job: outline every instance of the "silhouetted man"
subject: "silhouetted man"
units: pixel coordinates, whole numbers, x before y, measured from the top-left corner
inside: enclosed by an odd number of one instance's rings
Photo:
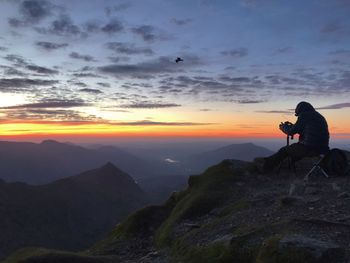
[[[296,124],[280,123],[280,130],[289,136],[299,134],[299,142],[283,147],[275,154],[264,159],[263,171],[267,172],[270,171],[282,162],[286,157],[291,157],[293,163],[305,157],[310,157],[326,153],[329,149],[329,134],[327,122],[323,116],[315,110],[311,104],[303,101],[298,104],[295,110],[295,114],[298,118]]]

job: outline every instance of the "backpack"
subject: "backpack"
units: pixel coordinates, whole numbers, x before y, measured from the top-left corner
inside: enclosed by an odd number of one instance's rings
[[[322,168],[325,170],[327,174],[335,176],[342,176],[348,174],[348,159],[346,155],[342,150],[335,148],[334,148],[327,153],[323,160],[321,164]]]

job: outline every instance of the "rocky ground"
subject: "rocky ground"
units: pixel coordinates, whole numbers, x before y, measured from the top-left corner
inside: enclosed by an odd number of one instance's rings
[[[232,195],[224,202],[207,213],[199,217],[185,219],[175,224],[172,234],[172,239],[180,240],[189,247],[202,248],[217,244],[223,244],[228,247],[236,243],[242,248],[244,243],[251,247],[266,245],[267,257],[271,259],[276,256],[276,262],[289,262],[287,261],[278,261],[278,248],[282,256],[286,249],[300,250],[305,257],[302,261],[289,261],[293,262],[346,262],[349,257],[350,241],[350,177],[336,177],[326,178],[321,174],[313,174],[307,183],[303,179],[309,167],[299,167],[296,173],[283,168],[279,175],[272,173],[267,175],[255,174],[248,172],[238,180],[231,184]],[[149,245],[146,256],[125,262],[181,262],[181,256],[177,259],[171,258],[166,251],[158,251],[154,246]],[[270,248],[269,242],[278,240],[278,247]],[[259,256],[263,257],[264,252],[261,247],[259,252],[248,252],[258,254],[253,261]],[[260,262],[275,262],[264,259],[260,259]],[[232,161],[232,169],[235,169],[235,161]],[[222,258],[222,263],[226,259]]]
[[[260,174],[252,164],[233,160],[227,160],[209,169],[201,175],[190,177],[188,188],[182,192],[174,193],[164,205],[149,207],[135,213],[111,232],[110,236],[90,249],[79,254],[81,260],[67,261],[48,260],[47,253],[38,256],[47,261],[33,260],[36,256],[20,257],[5,262],[136,262],[148,263],[186,262],[263,262],[350,262],[350,176],[324,178],[322,174],[313,174],[307,183],[302,179],[315,161],[310,159],[298,164],[296,174],[283,166],[280,173]],[[60,258],[59,253],[53,254]]]

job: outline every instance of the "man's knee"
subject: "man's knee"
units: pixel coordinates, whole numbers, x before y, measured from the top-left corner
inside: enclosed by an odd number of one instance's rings
[[[295,143],[287,147],[286,151],[289,156],[296,159],[302,158],[306,156],[307,156],[308,151],[307,147],[299,143]]]

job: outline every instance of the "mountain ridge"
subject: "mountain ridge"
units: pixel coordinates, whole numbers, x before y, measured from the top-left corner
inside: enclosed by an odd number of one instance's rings
[[[109,229],[129,213],[141,207],[147,203],[146,195],[129,175],[120,170],[111,163],[106,163],[104,166],[69,177],[63,178],[48,184],[35,186],[17,182],[10,183],[0,182],[0,215],[3,219],[0,225],[0,258],[16,249],[24,246],[39,245],[51,248],[76,250],[85,248],[91,245],[98,239],[102,238]]]
[[[40,143],[0,141],[0,173],[2,179],[9,182],[18,181],[26,182],[32,184],[42,184],[51,182],[57,179],[76,174],[102,165],[109,161],[113,161],[116,165],[130,174],[134,177],[141,176],[146,176],[152,173],[152,165],[133,155],[115,147],[113,152],[104,152],[103,149],[88,149],[81,146],[63,143],[52,140],[45,140]]]

